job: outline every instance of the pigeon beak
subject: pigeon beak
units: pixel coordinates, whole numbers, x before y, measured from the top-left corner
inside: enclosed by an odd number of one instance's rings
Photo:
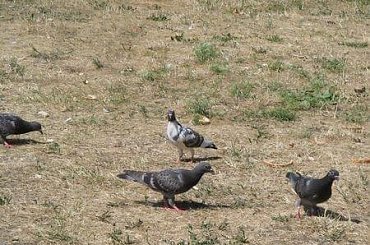
[[[213,175],[215,175],[215,172],[212,168],[209,172]]]
[[[339,176],[335,176],[334,179],[338,181],[339,181],[340,177]]]

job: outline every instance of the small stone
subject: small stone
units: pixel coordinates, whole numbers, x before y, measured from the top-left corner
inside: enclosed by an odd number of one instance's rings
[[[49,117],[49,113],[45,111],[39,111],[38,114],[40,116],[45,117],[43,118]]]
[[[199,120],[199,122],[200,124],[205,125],[210,124],[210,119],[204,116]]]
[[[46,141],[47,143],[51,143],[55,141],[52,139],[47,139]]]
[[[68,123],[72,121],[72,118],[68,118],[63,122]]]
[[[87,94],[87,99],[94,100],[98,99],[97,98],[97,97],[98,96],[89,94],[88,96]]]

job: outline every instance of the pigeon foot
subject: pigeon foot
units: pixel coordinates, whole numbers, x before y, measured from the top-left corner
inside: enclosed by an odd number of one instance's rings
[[[167,202],[167,200],[165,200],[163,201],[164,207],[165,209],[179,211],[184,211],[184,209],[181,209],[177,207],[173,201],[170,202],[172,203]]]
[[[179,208],[175,205],[172,207],[165,207],[165,209],[175,211],[181,212],[186,210],[184,209]]]
[[[298,220],[301,220],[301,216],[300,213],[296,213],[294,217]]]

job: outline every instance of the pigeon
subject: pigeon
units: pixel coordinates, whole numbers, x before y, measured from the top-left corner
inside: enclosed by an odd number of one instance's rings
[[[136,182],[138,182],[147,186],[153,190],[162,193],[164,201],[164,206],[172,208],[178,211],[180,210],[175,204],[175,195],[186,192],[197,184],[201,178],[205,173],[214,173],[214,172],[210,164],[206,162],[199,162],[192,170],[182,169],[166,169],[161,171],[155,172],[147,172],[130,170],[126,170],[122,173],[117,175],[118,178],[124,179]]]
[[[24,120],[18,116],[8,113],[0,113],[0,132],[1,140],[2,140],[5,147],[9,148],[12,146],[7,142],[6,137],[10,135],[17,135],[27,133],[33,131],[39,131],[42,135],[43,133],[41,128],[41,124],[37,122],[29,122]]]
[[[217,149],[216,145],[211,141],[206,139],[200,134],[192,129],[188,127],[183,127],[176,119],[174,110],[170,109],[167,114],[168,121],[167,130],[167,137],[170,141],[173,144],[177,147],[179,155],[177,162],[180,162],[183,155],[183,150],[189,149],[191,153],[191,161],[194,162],[194,148],[200,147],[204,148],[208,148]]]
[[[320,179],[315,179],[310,177],[304,176],[298,173],[288,172],[286,175],[293,189],[299,198],[296,202],[297,212],[296,216],[299,220],[301,217],[300,212],[301,204],[305,207],[309,207],[313,209],[317,208],[317,203],[322,203],[326,201],[331,197],[332,193],[331,187],[334,180],[339,180],[339,172],[333,169],[328,172],[326,176]]]

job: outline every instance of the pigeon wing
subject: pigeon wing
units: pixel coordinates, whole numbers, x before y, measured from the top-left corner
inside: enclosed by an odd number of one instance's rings
[[[188,127],[183,127],[179,135],[179,141],[183,142],[186,147],[190,147],[191,148],[196,147],[200,147],[202,144],[204,140],[204,137],[197,132],[192,129]]]
[[[183,192],[183,187],[184,189],[185,184],[183,180],[182,171],[185,171],[181,169],[176,170],[172,169],[168,169],[155,173],[153,177],[153,185],[156,189],[157,190],[162,192],[163,193],[171,193],[175,194]]]
[[[18,117],[13,116],[9,114],[0,114],[0,134],[5,137],[16,132],[17,122],[19,120]]]
[[[312,196],[314,194],[312,188],[311,189],[312,178],[301,176],[296,183],[295,188],[296,193],[297,193],[300,198],[308,198]]]

